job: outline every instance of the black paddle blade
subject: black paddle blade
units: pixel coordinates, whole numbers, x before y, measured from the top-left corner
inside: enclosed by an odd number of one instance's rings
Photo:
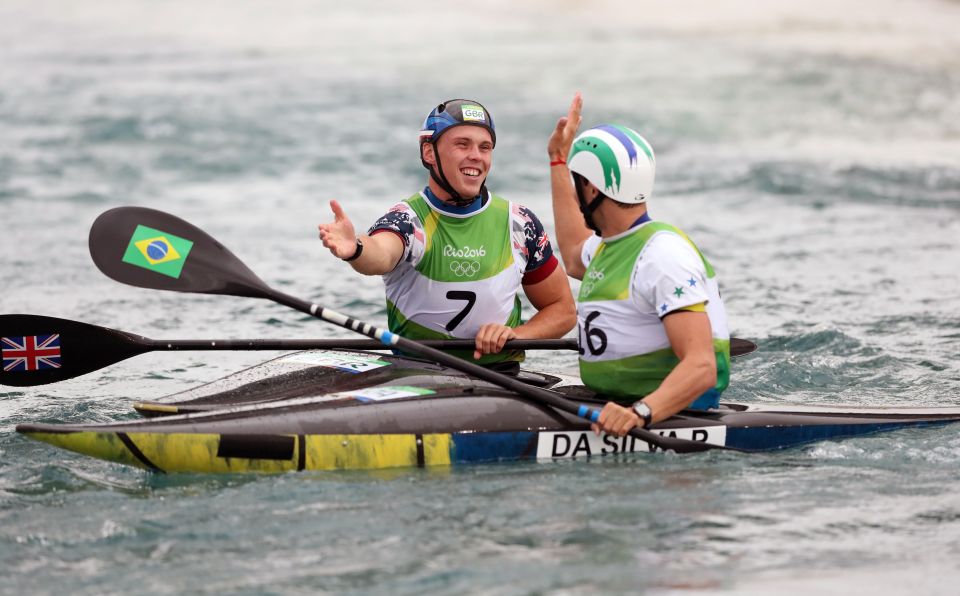
[[[89,248],[94,263],[107,276],[122,283],[138,287],[196,293],[217,294],[263,298],[267,297],[267,285],[231,252],[201,229],[175,216],[157,210],[140,207],[118,207],[101,214],[90,229]]]
[[[749,340],[734,337],[730,337],[730,347],[731,357],[744,356],[757,350],[757,344]]]
[[[31,386],[57,382],[82,375],[144,352],[149,349],[140,344],[145,340],[138,336],[110,329],[64,319],[32,315],[10,314],[0,316],[0,352],[2,356],[2,368],[0,372],[0,385]]]

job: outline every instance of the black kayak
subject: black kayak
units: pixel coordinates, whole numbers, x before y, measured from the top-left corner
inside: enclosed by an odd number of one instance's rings
[[[652,450],[649,444],[633,437],[594,436],[585,420],[533,402],[511,392],[434,363],[398,356],[346,350],[302,352],[287,355],[156,402],[139,402],[136,407],[149,418],[103,424],[20,424],[17,431],[37,440],[86,455],[160,472],[278,472],[303,470],[374,469],[533,459],[578,458]],[[709,412],[686,411],[650,428],[660,435],[748,451],[777,450],[813,442],[960,421],[960,408],[878,408],[775,406],[727,403]],[[554,390],[579,402],[604,402],[580,385],[577,378],[523,371],[518,377],[525,382]]]

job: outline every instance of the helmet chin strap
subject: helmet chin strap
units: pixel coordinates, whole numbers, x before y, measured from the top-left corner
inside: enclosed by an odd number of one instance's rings
[[[436,163],[436,167],[432,167],[422,156],[422,163],[429,169],[431,177],[440,187],[450,195],[449,202],[458,207],[465,207],[473,203],[477,197],[463,197],[454,189],[447,179],[443,171],[439,154],[435,143],[430,143],[433,146]],[[486,196],[485,178],[481,185],[479,196]]]
[[[598,193],[591,204],[588,205],[586,201],[583,182],[584,178],[579,174],[574,173],[576,183],[575,186],[579,209],[583,216],[586,224],[588,228],[598,235],[602,235],[600,229],[597,225],[593,217],[594,213],[606,197],[603,193]]]

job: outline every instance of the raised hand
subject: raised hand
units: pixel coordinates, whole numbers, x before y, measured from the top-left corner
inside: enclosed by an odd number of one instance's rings
[[[551,161],[565,161],[570,150],[571,146],[581,122],[582,100],[581,94],[577,92],[571,102],[567,116],[561,117],[558,121],[555,129],[548,140],[548,155]]]

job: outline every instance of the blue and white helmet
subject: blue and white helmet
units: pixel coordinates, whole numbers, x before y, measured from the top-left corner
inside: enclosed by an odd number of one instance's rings
[[[441,103],[429,113],[424,122],[420,134],[420,145],[426,142],[436,143],[444,132],[450,128],[462,125],[470,125],[479,126],[488,130],[495,147],[496,141],[496,133],[492,118],[487,110],[479,102],[465,99],[453,99]]]
[[[633,204],[645,203],[652,194],[656,166],[654,153],[649,143],[635,131],[624,126],[605,124],[588,129],[577,136],[572,145],[567,161],[570,171],[583,177],[593,184],[606,196],[620,203]]]

